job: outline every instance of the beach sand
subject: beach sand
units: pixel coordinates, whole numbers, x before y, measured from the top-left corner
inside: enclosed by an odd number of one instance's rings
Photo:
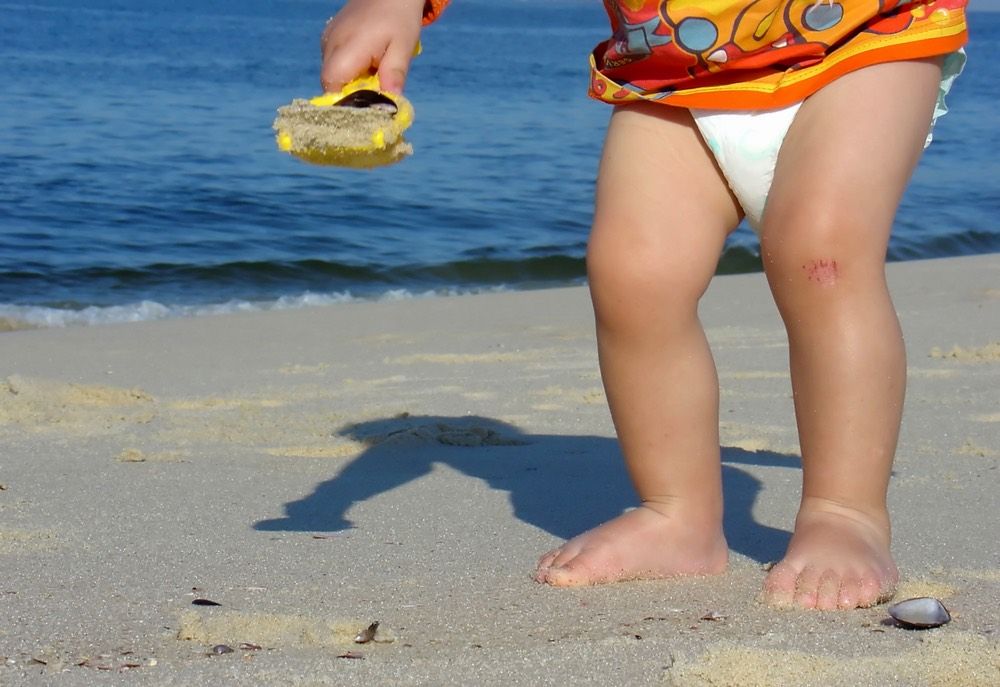
[[[884,606],[844,613],[769,610],[755,599],[768,562],[779,558],[788,540],[799,494],[800,470],[783,331],[761,274],[718,277],[702,305],[702,315],[717,358],[722,388],[722,437],[731,569],[721,577],[641,582],[570,590],[542,587],[530,579],[537,556],[557,543],[634,505],[600,386],[588,294],[579,288],[369,303],[133,324],[3,333],[0,341],[0,685],[203,684],[308,685],[1000,685],[1000,548],[997,543],[997,495],[1000,491],[1000,254],[890,265],[888,271],[907,342],[911,386],[890,497],[903,584],[897,597],[932,595],[944,600],[955,620],[938,630],[908,631],[892,626]],[[373,642],[356,644],[353,637],[374,621],[381,621]]]

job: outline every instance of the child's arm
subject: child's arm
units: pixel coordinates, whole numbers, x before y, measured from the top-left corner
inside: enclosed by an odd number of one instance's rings
[[[447,4],[447,0],[350,0],[328,23],[322,37],[323,63],[321,73],[321,83],[326,92],[339,91],[348,81],[370,72],[377,72],[383,91],[402,92],[410,62],[416,49],[422,24],[433,20]]]

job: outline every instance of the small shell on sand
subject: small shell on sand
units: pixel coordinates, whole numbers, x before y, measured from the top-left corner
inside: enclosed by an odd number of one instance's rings
[[[380,622],[376,621],[369,625],[366,629],[357,634],[353,641],[356,643],[363,644],[375,640],[376,635]]]
[[[938,627],[951,621],[951,615],[941,601],[932,597],[918,597],[898,602],[887,609],[889,613],[899,626],[909,629],[925,629]]]

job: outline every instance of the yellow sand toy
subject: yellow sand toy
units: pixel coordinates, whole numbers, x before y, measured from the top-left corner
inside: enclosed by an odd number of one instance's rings
[[[339,92],[326,94],[308,100],[298,99],[280,108],[273,124],[279,149],[310,163],[358,168],[367,168],[395,163],[412,153],[412,148],[401,135],[412,124],[414,113],[411,103],[400,94],[382,92],[377,75],[362,76],[350,82]]]

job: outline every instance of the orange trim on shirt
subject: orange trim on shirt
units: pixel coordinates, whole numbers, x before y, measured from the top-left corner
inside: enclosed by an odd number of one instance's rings
[[[966,41],[955,37],[946,38],[924,39],[912,45],[889,45],[885,47],[848,56],[831,63],[824,69],[811,76],[778,88],[754,90],[737,90],[731,86],[714,92],[711,88],[699,89],[678,93],[670,100],[672,105],[710,109],[744,109],[749,110],[781,108],[803,100],[834,80],[852,71],[879,63],[926,58],[954,52],[963,46]]]
[[[425,4],[423,14],[423,24],[426,25],[431,23],[437,19],[451,0],[425,0]]]

